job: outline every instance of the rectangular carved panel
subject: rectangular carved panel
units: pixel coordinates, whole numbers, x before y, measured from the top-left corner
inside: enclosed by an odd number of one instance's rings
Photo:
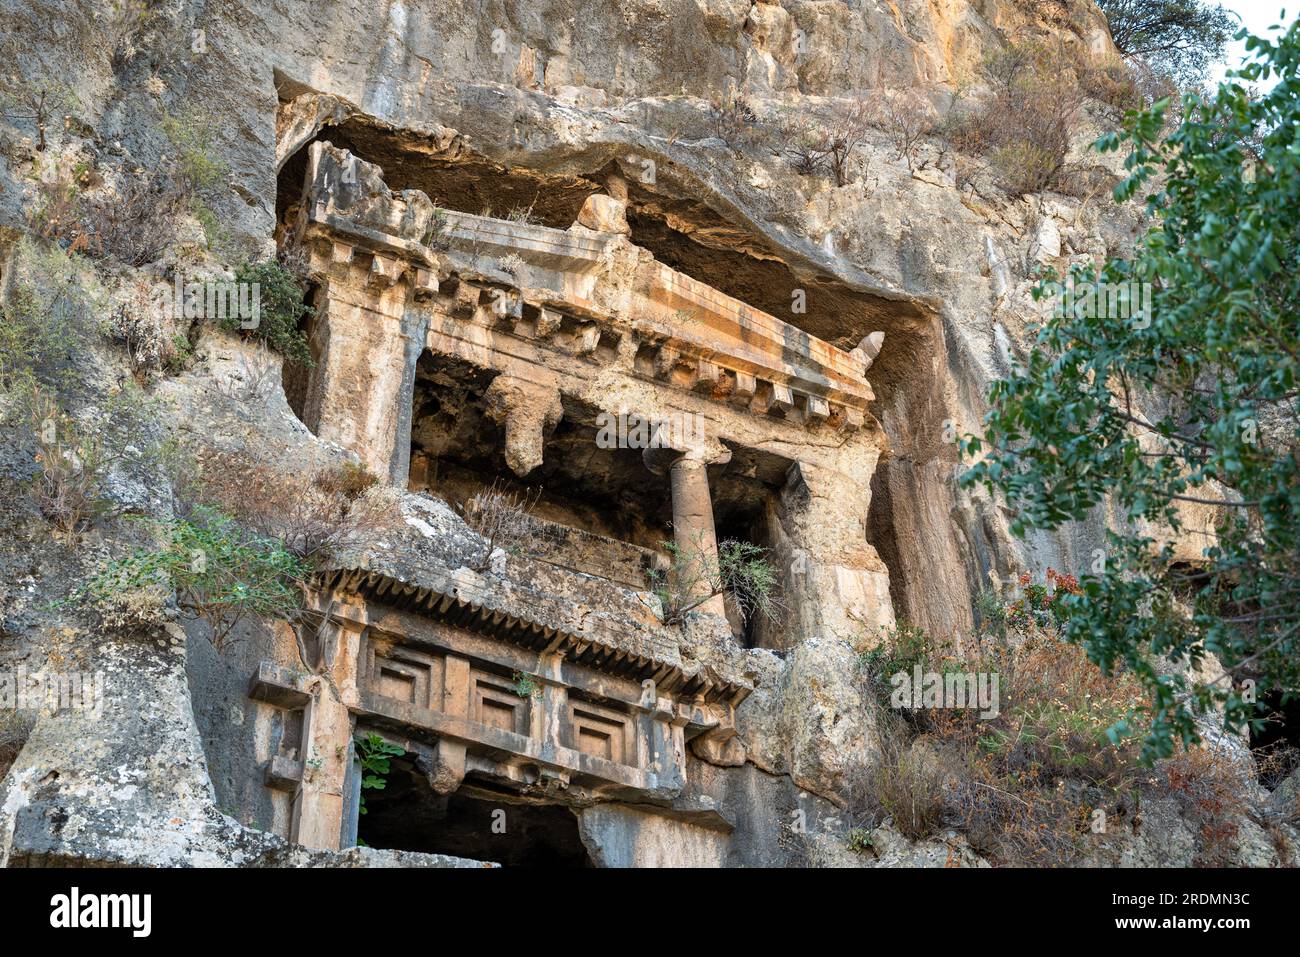
[[[415,650],[397,643],[397,639],[372,630],[367,632],[364,644],[361,680],[365,689],[381,696],[422,708],[442,709],[442,702],[445,668],[442,656]]]
[[[621,764],[633,763],[629,759],[634,752],[632,746],[633,725],[630,717],[613,710],[583,701],[570,701],[569,706],[570,746],[583,753]]]
[[[474,670],[472,674],[473,688],[471,717],[480,723],[503,730],[525,735],[529,733],[529,706],[532,699],[528,697],[521,697],[506,680],[490,673]]]

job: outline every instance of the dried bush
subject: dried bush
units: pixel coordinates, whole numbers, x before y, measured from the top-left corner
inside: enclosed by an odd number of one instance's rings
[[[1246,764],[1205,748],[1193,748],[1163,762],[1161,766],[1169,792],[1179,804],[1183,817],[1195,827],[1199,837],[1194,863],[1198,866],[1221,867],[1234,863],[1234,851],[1239,829],[1232,819],[1250,815],[1251,809],[1243,797],[1243,783],[1253,778],[1253,769]]]
[[[49,126],[80,105],[77,96],[70,86],[45,79],[25,61],[24,51],[17,37],[12,35],[0,48],[0,60],[15,72],[0,74],[0,115],[11,122],[30,123],[36,132],[36,151],[43,152],[46,148],[46,137]]]
[[[531,514],[541,493],[511,491],[495,481],[489,489],[476,493],[463,507],[462,514],[469,525],[485,539],[484,549],[474,566],[475,570],[482,571],[490,567],[493,554],[498,547],[512,555],[524,554],[526,544],[545,541],[554,534],[550,526]]]
[[[934,123],[930,108],[918,95],[910,91],[888,91],[872,103],[872,116],[873,123],[885,132],[899,159],[904,159],[910,173],[926,166],[924,162],[918,163],[919,148],[934,131]]]
[[[77,183],[66,172],[58,171],[50,175],[42,175],[35,187],[36,202],[27,214],[27,225],[32,232],[44,239],[54,240],[63,239],[71,252],[83,252],[88,243],[80,222],[82,204]]]
[[[1082,73],[1080,83],[1083,93],[1092,98],[1108,105],[1121,113],[1125,111],[1144,108],[1147,104],[1133,71],[1126,67],[1111,67],[1105,69],[1087,70]]]
[[[33,422],[38,448],[36,460],[41,470],[31,485],[30,494],[44,517],[58,529],[69,543],[106,509],[103,492],[115,456],[106,451],[103,440],[82,430],[71,417],[62,412],[53,398],[43,393],[36,398],[33,408]]]
[[[985,67],[994,88],[994,97],[981,107],[958,116],[948,124],[955,147],[970,154],[988,157],[1000,187],[1015,197],[1054,187],[1065,169],[1070,135],[1084,97],[1073,73],[1062,55],[1035,44],[1012,45],[986,62]]]
[[[314,480],[315,485],[327,494],[341,497],[347,501],[354,502],[371,489],[379,484],[378,478],[363,464],[346,461],[338,465],[325,467],[318,472]]]
[[[239,402],[260,402],[269,396],[279,380],[280,363],[271,356],[269,349],[260,346],[251,353],[240,353],[240,370],[222,382],[218,382],[217,388],[226,397]]]
[[[188,339],[176,329],[174,320],[165,302],[159,300],[157,284],[142,277],[134,277],[121,285],[100,326],[100,332],[108,338],[122,345],[126,352],[132,375],[142,385],[155,373],[165,368],[174,368],[191,350]]]
[[[1252,751],[1256,764],[1260,783],[1268,790],[1273,791],[1288,777],[1300,769],[1300,748],[1282,741],[1256,748]]]
[[[151,581],[129,586],[124,581],[122,589],[102,592],[91,599],[91,605],[98,615],[102,631],[107,634],[130,635],[155,626],[166,618],[167,604],[174,594],[170,582]]]
[[[329,466],[306,472],[287,473],[239,453],[207,451],[199,455],[197,478],[183,492],[184,500],[218,508],[260,536],[281,542],[290,553],[315,568],[339,553],[372,542],[401,522],[397,490],[381,485],[360,466],[349,468]]]
[[[122,181],[112,194],[100,192],[81,201],[78,216],[80,232],[78,240],[91,255],[111,257],[127,265],[138,267],[156,261],[175,239],[180,216],[190,208],[191,198],[178,182],[161,169],[142,170]]]
[[[712,101],[710,118],[714,135],[735,149],[754,142],[756,135],[757,115],[746,99],[733,88]]]
[[[882,824],[887,817],[901,834],[913,840],[923,840],[934,835],[941,826],[945,802],[946,775],[929,749],[923,746],[913,747],[896,717],[884,711],[878,719],[877,728],[881,744],[875,760],[859,771],[854,787],[856,799],[851,811],[856,821],[871,826]]]
[[[74,251],[83,251],[98,257],[110,257],[131,266],[142,266],[154,261],[174,242],[182,215],[191,214],[203,222],[211,243],[215,219],[204,200],[226,170],[211,152],[216,120],[194,111],[179,117],[167,115],[161,124],[172,150],[149,169],[122,170],[115,189],[100,188],[81,194],[79,186],[103,183],[97,172],[87,181],[57,175],[40,188],[40,205],[30,219],[33,229],[46,238],[57,239]]]
[[[858,97],[851,100],[837,103],[819,115],[791,120],[782,125],[779,134],[784,144],[774,151],[788,158],[797,171],[806,175],[829,174],[838,187],[846,185],[852,180],[852,167],[855,151],[865,141],[873,121],[872,108],[864,98]]]

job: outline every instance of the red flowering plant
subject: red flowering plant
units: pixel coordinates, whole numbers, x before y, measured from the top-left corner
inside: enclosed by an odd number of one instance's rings
[[[1070,598],[1081,594],[1079,583],[1075,576],[1059,573],[1049,567],[1046,573],[1046,583],[1033,583],[1030,573],[1023,573],[1018,580],[1022,593],[1021,597],[1005,605],[1003,617],[1006,624],[1017,630],[1028,629],[1036,625],[1042,627],[1051,624],[1061,624],[1070,617],[1071,609]]]

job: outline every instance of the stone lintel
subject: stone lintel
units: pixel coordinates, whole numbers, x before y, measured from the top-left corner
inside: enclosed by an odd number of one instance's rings
[[[606,644],[580,640],[577,636],[540,629],[535,647],[523,647],[481,632],[440,622],[420,613],[362,601],[335,604],[335,615],[346,613],[350,628],[371,628],[404,635],[414,647],[427,647],[485,661],[508,670],[536,675],[543,680],[554,680],[593,695],[623,702],[630,707],[653,707],[641,704],[647,679],[660,691],[678,686],[700,689],[706,686],[693,675],[683,672],[679,662],[656,661],[628,649],[612,649]],[[721,680],[708,684],[704,699],[739,704],[753,688],[745,682]],[[512,619],[501,622],[508,633],[518,633],[517,622]],[[616,667],[618,674],[608,673],[610,667]]]
[[[548,741],[538,741],[525,734],[505,730],[465,718],[418,706],[365,691],[361,697],[361,712],[422,729],[464,745],[482,747],[492,751],[506,752],[558,771],[586,776],[641,791],[659,789],[658,774],[592,755]]]

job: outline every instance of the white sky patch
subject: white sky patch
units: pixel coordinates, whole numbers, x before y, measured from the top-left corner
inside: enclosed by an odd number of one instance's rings
[[[1300,0],[1284,4],[1279,0],[1216,0],[1219,4],[1238,15],[1242,26],[1254,35],[1271,36],[1273,26],[1283,23],[1290,25],[1300,10]],[[1225,61],[1212,67],[1209,80],[1214,84],[1225,80],[1227,70],[1237,69],[1249,61],[1244,41],[1230,40],[1225,50]],[[1262,92],[1270,89],[1276,82],[1276,76],[1259,84]]]

